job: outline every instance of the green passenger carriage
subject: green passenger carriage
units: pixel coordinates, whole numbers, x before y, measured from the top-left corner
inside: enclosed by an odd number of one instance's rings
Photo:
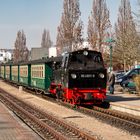
[[[30,82],[31,72],[31,65],[29,64],[21,64],[19,67],[19,81],[21,84],[30,86]]]
[[[19,83],[19,65],[12,65],[11,68],[11,79],[12,81],[17,83],[18,81]]]
[[[11,65],[9,64],[7,65],[5,65],[5,79],[10,80],[11,80]]]
[[[52,70],[51,67],[48,66],[47,63],[43,62],[44,63],[39,62],[36,64],[31,64],[31,86],[36,88],[44,90],[48,90],[49,86],[50,86],[52,74]]]
[[[0,77],[5,79],[5,65],[1,65]]]

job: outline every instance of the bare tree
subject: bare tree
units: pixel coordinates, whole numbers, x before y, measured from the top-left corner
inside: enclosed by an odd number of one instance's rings
[[[137,18],[138,25],[140,28],[140,0],[137,0],[138,4],[138,13],[134,13]]]
[[[93,21],[90,17],[88,23],[88,33],[87,31],[88,37],[88,41],[91,45],[92,48],[96,50],[96,49],[98,38],[96,30],[93,26]]]
[[[28,61],[29,53],[29,51],[27,47],[26,46],[26,37],[23,30],[22,31],[18,31],[17,34],[17,36],[14,47],[15,49],[14,50],[14,54],[13,61],[16,62]]]
[[[137,18],[137,30],[139,39],[138,52],[140,52],[140,0],[136,0],[138,1],[138,13],[134,15],[138,15],[136,16]],[[138,58],[140,61],[140,55],[139,53]]]
[[[131,10],[130,1],[128,0],[121,0],[121,4],[119,8],[119,12],[118,19],[117,23],[115,24],[116,40],[116,47],[114,49],[114,56],[120,59],[118,59],[120,63],[124,65],[124,71],[126,68],[126,66],[130,66],[134,64],[134,63],[138,58],[138,50],[139,38],[137,33],[135,24],[133,19]]]
[[[89,18],[87,34],[88,34],[88,40],[92,47],[94,49],[98,50],[102,52],[103,48],[102,50],[102,44],[104,43],[106,36],[107,33],[109,28],[110,28],[109,11],[107,8],[106,1],[107,0],[93,0],[93,6],[92,10],[91,15]]]
[[[80,42],[80,44],[83,42],[82,33],[83,35],[82,31],[83,25],[82,21],[78,21],[80,22],[76,25],[78,26],[74,28],[73,37],[74,35],[74,40],[73,49],[76,50],[81,48],[78,47]]]
[[[57,51],[57,55],[61,55],[62,51],[63,53],[63,49],[65,45],[64,41],[65,42],[63,34],[63,28],[60,27],[62,27],[62,23],[61,22],[58,28],[57,27],[57,32],[56,45]]]
[[[52,42],[50,37],[50,33],[49,30],[44,29],[42,36],[42,40],[41,45],[42,48],[50,48],[52,46]]]
[[[82,23],[80,19],[80,15],[81,13],[79,7],[79,0],[64,0],[63,5],[63,11],[60,24],[58,28],[58,32],[56,45],[59,49],[60,50],[61,48],[61,51],[69,51],[76,50],[77,48],[77,43],[81,43],[82,39]],[[61,44],[62,46],[59,45]]]

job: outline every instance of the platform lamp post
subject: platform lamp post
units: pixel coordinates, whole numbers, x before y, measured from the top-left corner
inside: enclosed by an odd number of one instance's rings
[[[112,43],[116,41],[111,38],[109,38],[106,40],[106,44],[107,42],[109,44],[110,54],[110,73],[112,70]]]

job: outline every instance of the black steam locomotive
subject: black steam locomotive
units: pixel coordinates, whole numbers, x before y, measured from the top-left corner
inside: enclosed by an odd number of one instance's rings
[[[107,72],[104,66],[104,64],[102,56],[100,52],[84,49],[85,50],[80,50],[68,53],[67,53],[63,56],[62,61],[61,67],[57,68],[53,70],[53,81],[50,87],[50,93],[51,91],[54,95],[54,87],[58,87],[55,94],[62,92],[61,93],[64,100],[73,104],[87,104],[102,103],[106,97],[106,90],[107,76]]]

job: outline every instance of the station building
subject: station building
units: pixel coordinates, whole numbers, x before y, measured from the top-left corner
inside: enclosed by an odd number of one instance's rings
[[[11,49],[0,49],[0,63],[5,63],[9,61],[10,60],[12,60],[13,56],[13,50]]]

